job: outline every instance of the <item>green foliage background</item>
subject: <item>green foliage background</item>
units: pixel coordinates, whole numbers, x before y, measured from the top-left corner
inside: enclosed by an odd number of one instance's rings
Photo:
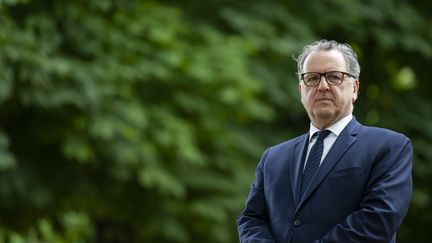
[[[235,221],[244,204],[257,162],[265,147],[306,132],[309,121],[299,101],[293,56],[297,55],[302,46],[315,40],[325,38],[350,43],[357,52],[362,67],[360,97],[356,104],[355,115],[364,124],[386,127],[405,133],[412,139],[414,147],[414,194],[409,213],[399,232],[399,242],[430,242],[432,235],[429,228],[432,223],[432,126],[430,68],[432,64],[432,3],[425,1],[368,0],[286,1],[195,1],[79,0],[73,1],[39,0],[2,0],[0,8],[0,242],[238,242]]]

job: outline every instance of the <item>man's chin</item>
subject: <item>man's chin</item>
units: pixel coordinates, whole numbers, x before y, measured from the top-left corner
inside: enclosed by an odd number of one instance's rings
[[[334,110],[328,109],[320,109],[315,112],[315,113],[317,117],[323,119],[327,119],[335,116],[335,114]]]

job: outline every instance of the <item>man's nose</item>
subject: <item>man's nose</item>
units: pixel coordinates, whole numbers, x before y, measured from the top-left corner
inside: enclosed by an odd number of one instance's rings
[[[321,90],[327,90],[329,89],[329,85],[324,75],[322,75],[320,81],[318,85],[318,89]]]

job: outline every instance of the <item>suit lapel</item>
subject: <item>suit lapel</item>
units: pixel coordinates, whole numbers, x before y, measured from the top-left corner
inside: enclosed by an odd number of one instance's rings
[[[360,126],[360,124],[353,118],[351,122],[347,126],[341,133],[335,142],[320,166],[316,175],[312,180],[310,185],[308,189],[302,198],[297,208],[299,208],[304,202],[319,185],[337,163],[346,151],[355,143],[357,139],[356,134],[357,136],[357,131]]]
[[[303,163],[303,159],[307,146],[306,146],[308,142],[308,134],[304,134],[300,139],[299,142],[298,142],[293,146],[291,154],[290,173],[291,182],[293,197],[297,206],[300,201],[300,185],[302,169],[301,170]]]

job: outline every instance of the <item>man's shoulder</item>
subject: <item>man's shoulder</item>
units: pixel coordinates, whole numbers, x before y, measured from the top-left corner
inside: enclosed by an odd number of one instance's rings
[[[304,146],[308,136],[308,134],[305,134],[298,136],[288,140],[282,142],[271,146],[267,148],[263,155],[263,159],[267,160],[270,158],[272,160],[280,158],[285,158],[292,152],[294,148],[301,148],[297,146]]]
[[[282,142],[274,145],[270,147],[270,149],[275,150],[277,150],[289,148],[300,143],[301,143],[305,142],[308,134],[306,133]]]
[[[374,126],[368,126],[362,125],[360,129],[361,133],[362,136],[367,138],[374,139],[390,139],[405,140],[409,140],[409,138],[404,134],[400,132],[386,128]]]

